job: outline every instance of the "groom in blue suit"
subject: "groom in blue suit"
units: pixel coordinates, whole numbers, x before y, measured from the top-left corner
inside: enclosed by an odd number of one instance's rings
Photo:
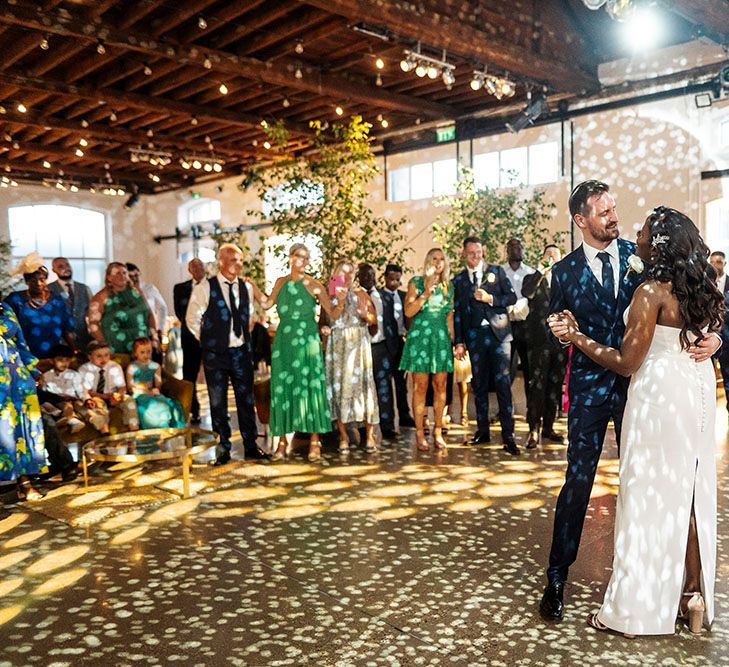
[[[570,310],[577,320],[580,330],[598,342],[619,349],[625,329],[623,315],[642,277],[634,272],[628,272],[628,257],[635,252],[635,244],[620,238],[614,198],[605,183],[591,180],[580,183],[573,191],[569,200],[570,215],[583,234],[583,243],[553,267],[549,313]],[[574,347],[570,364],[567,468],[565,481],[557,501],[553,537],[548,570],[548,582],[540,608],[545,617],[559,621],[563,613],[563,590],[569,567],[576,559],[587,507],[608,424],[612,418],[619,443],[624,408],[630,380],[600,366]]]

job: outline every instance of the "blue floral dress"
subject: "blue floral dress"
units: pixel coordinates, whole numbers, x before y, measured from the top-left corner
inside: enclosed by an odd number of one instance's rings
[[[181,428],[185,426],[184,414],[180,402],[162,395],[152,395],[144,392],[154,389],[155,374],[159,364],[153,361],[146,365],[135,362],[131,363],[128,371],[132,377],[132,384],[130,391],[137,404],[140,428],[145,429],[165,428],[169,427],[176,428]]]
[[[37,359],[30,353],[17,319],[12,309],[0,303],[0,481],[11,481],[22,475],[35,475],[46,471],[44,435],[40,409],[34,379],[30,372],[36,372]]]
[[[27,291],[12,293],[6,297],[5,301],[14,311],[21,327],[29,350],[37,358],[47,358],[52,347],[64,342],[63,336],[70,333],[74,334],[74,323],[72,315],[64,299],[58,294],[52,293],[43,306],[35,308],[29,303]]]

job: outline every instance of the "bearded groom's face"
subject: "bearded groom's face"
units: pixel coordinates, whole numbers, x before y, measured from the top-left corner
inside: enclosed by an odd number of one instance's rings
[[[615,200],[609,192],[604,192],[599,195],[594,195],[587,200],[587,215],[576,214],[574,218],[576,224],[582,230],[583,236],[588,243],[608,243],[619,236],[619,222],[616,210]]]

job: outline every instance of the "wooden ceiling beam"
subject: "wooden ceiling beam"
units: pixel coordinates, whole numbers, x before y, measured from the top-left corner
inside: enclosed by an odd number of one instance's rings
[[[246,39],[241,48],[236,50],[239,55],[252,55],[272,45],[291,40],[294,35],[304,33],[308,43],[308,30],[316,28],[320,24],[329,20],[327,16],[317,9],[311,9],[302,16],[298,16],[288,22],[277,24],[276,29],[266,33],[261,33],[252,38]],[[294,44],[289,52],[292,56],[294,52]]]
[[[120,158],[118,153],[110,154],[88,148],[83,149],[84,155],[78,158],[74,154],[74,148],[54,145],[40,144],[28,141],[26,142],[18,142],[19,149],[10,149],[9,153],[20,152],[37,156],[41,159],[51,156],[64,159],[64,165],[70,160],[82,160],[85,162],[97,162],[102,164],[106,163],[124,168],[133,168],[128,158]],[[4,145],[0,145],[1,151]]]
[[[181,7],[177,7],[170,13],[161,18],[157,19],[152,22],[152,34],[156,39],[173,30],[195,15],[200,14],[208,7],[219,0],[194,0]]]
[[[171,114],[179,114],[190,117],[204,118],[213,121],[248,127],[254,127],[260,125],[260,118],[253,115],[206,106],[191,104],[167,98],[157,98],[139,94],[111,89],[70,85],[60,81],[37,78],[15,74],[0,73],[0,82],[26,89],[71,96],[78,98],[100,101],[114,108],[132,107],[154,111],[162,109]],[[289,126],[290,131],[307,135],[313,134],[307,126]]]
[[[218,50],[208,49],[177,43],[170,40],[158,41],[144,33],[124,33],[111,26],[97,22],[84,24],[64,13],[49,13],[41,19],[33,8],[20,2],[0,13],[0,23],[13,23],[35,30],[54,33],[88,41],[103,39],[108,46],[138,52],[148,57],[154,56],[175,60],[183,64],[202,67],[207,53],[210,58],[213,72],[230,76],[239,76],[276,85],[284,85],[320,95],[327,95],[336,98],[348,98],[387,109],[436,118],[450,118],[458,115],[454,110],[445,105],[394,94],[370,84],[364,80],[321,72],[318,66],[301,64],[301,78],[294,77],[294,71],[299,62],[295,59],[288,59],[273,63]]]
[[[99,139],[106,139],[122,143],[146,145],[150,140],[145,133],[136,131],[122,127],[114,128],[93,123],[87,128],[83,128],[79,122],[59,118],[51,116],[34,114],[30,112],[24,114],[8,111],[0,119],[14,124],[51,130],[63,130],[75,133],[79,136],[92,137]],[[206,142],[187,141],[179,136],[168,136],[163,133],[155,132],[153,139],[156,146],[162,149],[172,149],[176,148],[182,151],[197,152],[208,151]],[[221,144],[216,146],[216,151],[223,155],[238,156],[246,152],[239,147],[231,144]],[[189,127],[189,122],[185,125]]]
[[[266,3],[266,6],[259,11],[248,20],[243,23],[229,25],[221,32],[216,35],[214,42],[217,48],[223,48],[232,44],[276,21],[284,17],[299,6],[298,0],[279,0],[274,3]]]
[[[547,82],[556,89],[577,92],[599,88],[596,72],[584,72],[577,62],[570,65],[560,63],[553,57],[536,54],[505,39],[480,30],[463,21],[455,12],[451,15],[439,14],[420,4],[414,4],[400,0],[315,0],[299,0],[354,21],[375,21],[402,35],[422,42],[434,48],[442,49],[498,67],[512,73]]]
[[[58,178],[58,171],[45,169],[33,163],[20,160],[10,160],[6,158],[0,158],[0,173],[9,174],[17,178],[22,173],[34,175],[36,180],[50,179],[54,180]],[[99,183],[104,180],[103,175],[97,171],[71,165],[64,165],[62,169],[64,173],[63,178],[74,177],[84,178]],[[123,185],[131,183],[146,187],[151,190],[152,183],[150,179],[136,174],[125,173],[122,177],[112,173],[113,182]],[[10,167],[10,173],[4,168]]]
[[[206,14],[206,20],[208,24],[208,29],[202,33],[196,25],[192,25],[186,28],[182,28],[175,36],[177,40],[183,43],[194,41],[203,38],[207,38],[212,34],[223,28],[229,27],[231,23],[240,16],[255,10],[261,5],[265,4],[268,0],[249,0],[246,2],[234,2],[228,3],[220,9],[211,14]]]
[[[660,4],[698,27],[700,32],[719,44],[729,47],[729,3],[725,0],[662,0]]]

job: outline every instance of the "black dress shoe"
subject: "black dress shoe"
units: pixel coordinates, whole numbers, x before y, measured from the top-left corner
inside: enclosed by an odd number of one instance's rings
[[[73,481],[79,476],[78,463],[74,463],[62,471],[61,476],[63,482],[69,482]]]
[[[537,431],[531,430],[529,435],[526,441],[525,445],[527,449],[532,449],[536,448],[539,442],[539,436]]]
[[[385,429],[381,429],[382,438],[390,440],[395,439],[397,438],[399,434],[393,429],[387,428],[383,428]]]
[[[564,608],[563,599],[564,583],[557,581],[551,582],[546,586],[540,605],[540,610],[541,614],[545,619],[558,621],[562,619]]]
[[[252,459],[259,460],[270,459],[272,455],[268,454],[258,447],[246,449],[244,455],[245,459]]]
[[[230,453],[224,452],[220,454],[212,465],[217,466],[221,466],[226,464],[230,462],[231,458]]]
[[[195,426],[200,425],[202,419],[198,416],[192,416],[190,419],[190,424],[191,426]]]
[[[565,440],[563,435],[560,434],[553,431],[542,431],[542,439],[546,439],[559,444],[564,444]]]
[[[400,418],[399,423],[400,427],[403,428],[401,427],[415,428],[416,425],[414,419],[411,417]]]
[[[467,444],[472,445],[483,444],[491,442],[490,434],[488,431],[484,432],[477,431],[467,442]]]
[[[503,447],[504,451],[505,451],[511,455],[519,455],[520,453],[518,447],[513,439],[506,439],[503,443]]]

